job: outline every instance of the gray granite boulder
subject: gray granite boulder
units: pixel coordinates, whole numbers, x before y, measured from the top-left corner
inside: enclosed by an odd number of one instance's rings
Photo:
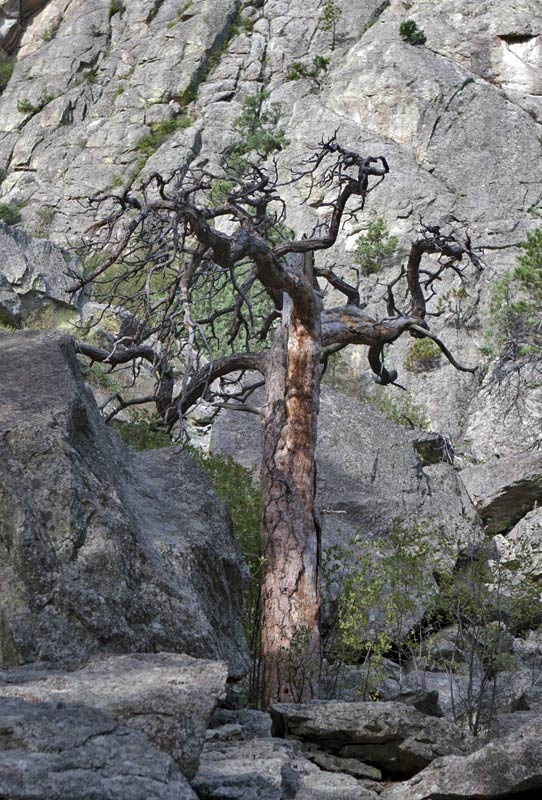
[[[434,762],[410,780],[387,789],[382,796],[386,800],[433,800],[449,798],[456,800],[479,798],[486,800],[501,798],[538,798],[542,789],[542,739],[540,735],[541,719],[538,715],[508,736],[494,740],[467,756],[449,755]]]
[[[227,674],[226,663],[206,661],[172,653],[138,654],[107,657],[97,655],[82,669],[66,672],[37,665],[0,672],[0,697],[17,697],[30,702],[55,702],[66,706],[79,705],[101,710],[110,714],[118,723],[143,732],[156,748],[166,752],[173,758],[184,775],[191,779],[196,772],[209,718],[217,702],[223,696]]]
[[[121,726],[108,714],[99,710],[77,705],[66,706],[61,702],[26,702],[22,699],[0,697],[1,734],[0,739],[0,797],[12,800],[75,800],[196,800],[195,794],[171,757],[154,748],[143,733]]]
[[[273,735],[316,743],[322,750],[348,759],[353,758],[377,767],[387,774],[398,777],[411,777],[440,755],[465,753],[471,745],[470,737],[453,724],[443,719],[425,715],[411,706],[396,702],[375,702],[351,703],[330,701],[299,704],[273,704],[270,709],[273,722]]]
[[[239,712],[224,711],[219,709],[213,716],[206,743],[202,752],[200,766],[193,784],[201,800],[295,800],[377,800],[378,795],[366,782],[357,779],[351,774],[319,768],[312,758],[306,758],[299,743],[271,737],[269,732],[270,720],[267,714],[246,710]]]
[[[506,533],[524,516],[542,501],[542,454],[538,449],[493,459],[482,464],[466,468],[461,472],[461,476],[470,495],[484,522],[488,533]]]
[[[176,447],[134,454],[104,427],[94,403],[80,376],[71,338],[62,334],[22,333],[0,336],[0,377],[3,401],[0,414],[0,665],[9,666],[38,660],[83,662],[92,654],[161,651],[185,652],[195,657],[227,660],[231,677],[241,677],[247,668],[248,656],[242,625],[242,562],[226,510],[191,457]]]

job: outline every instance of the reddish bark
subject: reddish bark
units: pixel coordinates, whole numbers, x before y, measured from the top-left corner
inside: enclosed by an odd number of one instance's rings
[[[261,593],[262,621],[262,702],[264,707],[273,702],[301,701],[317,695],[316,684],[319,660],[319,528],[315,515],[315,451],[320,388],[320,359],[321,349],[319,320],[309,328],[299,319],[294,308],[289,325],[280,327],[269,355],[270,366],[267,376],[267,396],[263,412],[262,494],[265,499],[262,510],[261,529],[262,553],[265,559]]]

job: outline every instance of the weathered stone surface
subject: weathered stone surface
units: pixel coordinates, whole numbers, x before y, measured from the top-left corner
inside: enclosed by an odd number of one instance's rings
[[[109,657],[95,656],[84,668],[70,672],[33,667],[0,672],[0,697],[18,697],[27,701],[60,702],[65,705],[83,705],[107,711],[117,722],[142,731],[155,746],[171,755],[184,775],[190,779],[196,772],[209,718],[218,700],[223,693],[227,674],[226,663],[197,660],[185,655],[159,653],[155,654],[134,654]]]
[[[13,290],[8,280],[0,272],[0,326],[19,327],[21,319],[21,302],[19,296]]]
[[[488,533],[499,533],[508,531],[538,503],[542,500],[542,453],[536,450],[494,459],[488,462],[462,470],[461,476],[467,489],[485,524]]]
[[[0,698],[0,796],[12,800],[27,800],[32,797],[41,800],[142,800],[196,800],[195,794],[170,757],[154,748],[143,734],[119,725],[110,715],[96,709],[75,705],[65,706],[61,703],[26,702],[18,698]]]
[[[322,392],[317,450],[318,480],[317,500],[322,519],[324,547],[330,544],[347,545],[354,533],[372,541],[379,537],[379,543],[385,546],[385,536],[399,519],[407,529],[416,525],[431,538],[431,548],[437,565],[449,568],[458,549],[481,541],[482,529],[473,506],[456,471],[446,461],[445,443],[438,436],[397,426],[371,406],[325,388]],[[211,432],[211,450],[232,456],[248,468],[259,464],[260,442],[259,420],[253,415],[229,412],[219,416]],[[442,461],[432,463],[439,448]]]
[[[300,704],[275,704],[270,708],[274,735],[292,737],[317,743],[325,751],[347,758],[355,758],[376,766],[391,775],[409,777],[418,772],[438,756],[452,753],[456,754],[465,752],[470,744],[469,737],[453,724],[445,720],[426,716],[412,707],[401,703],[392,702],[380,703],[376,702],[348,703],[331,701]]]
[[[363,778],[378,781],[382,779],[382,774],[380,770],[375,767],[366,764],[355,758],[342,757],[330,754],[325,752],[313,745],[309,745],[304,748],[305,755],[314,763],[323,769],[330,772],[343,772],[357,778]]]
[[[21,333],[0,337],[0,367],[3,401],[0,411],[0,582],[2,586],[0,638],[0,664],[5,666],[39,660],[69,659],[79,662],[98,652],[169,651],[228,661],[231,676],[241,676],[247,667],[247,650],[241,622],[242,586],[241,560],[227,512],[190,456],[174,448],[137,454],[128,450],[104,426],[80,376],[70,337],[56,334]]]
[[[335,38],[322,24],[323,0],[267,0],[239,8],[234,0],[198,3],[197,13],[171,0],[139,0],[115,9],[108,0],[51,0],[20,27],[20,7],[37,10],[41,3],[10,0],[1,6],[5,24],[24,30],[14,72],[0,100],[0,167],[8,173],[1,186],[2,201],[27,203],[22,210],[25,227],[34,230],[45,227],[58,242],[86,228],[90,221],[79,205],[79,198],[130,182],[143,166],[143,177],[155,168],[165,172],[191,163],[214,164],[240,136],[234,125],[244,97],[266,87],[271,93],[269,101],[283,103],[281,123],[291,144],[279,156],[284,166],[297,166],[311,144],[338,129],[345,144],[387,156],[391,166],[390,178],[372,195],[363,216],[349,221],[339,239],[348,266],[357,237],[377,215],[384,215],[393,232],[410,239],[421,215],[428,223],[447,221],[470,227],[474,241],[485,248],[489,270],[470,281],[443,281],[447,298],[435,325],[455,351],[473,366],[479,361],[483,319],[494,277],[512,269],[526,232],[539,224],[531,212],[539,204],[542,169],[537,138],[542,117],[542,12],[536,0],[485,0],[475,3],[453,0],[437,4],[416,0],[406,9],[400,1],[367,0],[361,7],[341,0]],[[525,408],[502,419],[511,399],[486,383],[483,398],[477,379],[444,366],[421,374],[401,374],[402,383],[419,399],[435,429],[442,430],[478,457],[490,456],[496,441],[499,452],[529,447],[538,437],[537,424],[542,408],[540,381],[530,381]],[[302,191],[287,189],[288,223],[298,232],[311,230],[320,217],[312,205],[299,206]],[[142,152],[141,141],[155,124],[187,112],[189,125],[156,142],[155,153]],[[324,55],[330,63],[319,79],[287,80],[291,65],[298,60],[310,67],[315,57]],[[398,26],[408,15],[426,32],[427,46],[413,47],[401,39]],[[389,356],[400,363],[408,345],[399,343]],[[374,305],[382,294],[367,287],[368,300]],[[468,297],[456,302],[453,291],[464,289]]]
[[[494,537],[497,559],[504,569],[509,565],[513,565],[514,580],[518,583],[527,578],[537,583],[542,576],[542,509],[535,507],[532,511],[528,512],[510,531],[506,536],[498,535]]]
[[[371,787],[373,781],[361,781],[346,773],[322,771],[312,760],[307,760],[298,743],[270,737],[271,720],[268,714],[246,709],[238,711],[217,709],[212,717],[201,759],[200,767],[193,783],[201,800],[294,800],[352,800],[376,800],[377,796]]]
[[[382,796],[386,800],[439,800],[469,798],[511,798],[517,796],[523,798],[538,798],[542,785],[542,740],[540,736],[541,718],[537,717],[509,736],[495,740],[466,757],[450,755],[437,760],[409,781],[395,786],[385,791]]]
[[[14,309],[16,325],[22,322],[29,327],[54,327],[74,316],[88,297],[88,292],[84,295],[75,296],[68,294],[68,289],[74,280],[67,275],[68,270],[81,271],[82,265],[76,257],[62,250],[46,240],[33,237],[0,221],[0,291],[5,291],[10,286],[18,301]]]

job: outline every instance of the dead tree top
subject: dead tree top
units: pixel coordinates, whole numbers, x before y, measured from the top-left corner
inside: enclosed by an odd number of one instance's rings
[[[468,236],[422,224],[420,235],[411,244],[408,259],[397,277],[387,285],[385,317],[377,319],[364,312],[360,298],[360,276],[348,281],[344,270],[316,263],[307,274],[302,255],[332,248],[345,221],[364,210],[367,197],[387,176],[390,168],[384,156],[365,156],[341,146],[335,135],[319,144],[298,170],[281,183],[277,161],[265,167],[250,163],[242,176],[225,168],[219,175],[205,169],[179,170],[167,177],[155,173],[138,186],[87,200],[84,209],[98,220],[89,227],[79,250],[89,268],[82,277],[74,274],[73,293],[91,284],[107,308],[121,308],[130,318],[108,348],[78,342],[80,352],[111,367],[130,361],[135,369],[140,358],[152,363],[157,376],[156,407],[170,421],[181,416],[202,397],[222,402],[239,400],[231,386],[215,389],[217,379],[248,370],[260,372],[264,379],[269,368],[268,350],[265,345],[281,317],[284,296],[288,296],[298,318],[321,339],[324,357],[351,344],[367,345],[370,366],[381,384],[394,383],[398,375],[383,366],[383,348],[407,331],[411,336],[431,338],[457,370],[474,371],[460,364],[429,327],[427,305],[445,271],[452,270],[461,276],[467,265],[483,268]],[[329,209],[325,222],[300,238],[287,228],[287,208],[281,192],[289,185],[303,181],[308,202],[316,189],[328,199],[320,205]],[[174,393],[171,362],[182,372],[180,392]],[[329,308],[324,301],[329,286],[336,303]],[[336,305],[337,295],[344,296],[344,305]],[[396,299],[403,284],[402,304]]]

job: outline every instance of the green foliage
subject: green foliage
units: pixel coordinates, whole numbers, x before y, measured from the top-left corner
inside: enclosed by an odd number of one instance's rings
[[[236,185],[234,181],[226,179],[220,179],[215,181],[208,195],[210,205],[215,207],[223,205],[226,201],[229,193],[234,189]]]
[[[39,225],[35,235],[43,237],[47,234],[55,215],[55,207],[45,205],[40,207],[37,212],[37,216],[39,221]]]
[[[243,102],[242,111],[234,121],[234,130],[240,135],[241,139],[234,147],[228,158],[228,168],[235,175],[240,177],[246,173],[249,167],[246,156],[255,151],[260,158],[265,158],[275,152],[281,150],[289,144],[284,130],[278,127],[282,107],[282,103],[273,103],[265,108],[265,102],[269,96],[268,92],[262,90],[245,98]]]
[[[420,339],[415,339],[409,346],[407,354],[404,363],[405,368],[411,371],[417,372],[426,371],[434,368],[439,365],[441,355],[441,351],[435,343],[428,337]]]
[[[17,111],[20,113],[31,113],[39,111],[39,107],[32,104],[29,98],[22,98],[17,101]]]
[[[359,236],[354,257],[355,262],[360,265],[361,273],[366,276],[376,273],[388,265],[397,248],[397,237],[389,235],[388,229],[385,221],[383,217],[378,217],[375,221],[370,224],[366,233]]]
[[[287,76],[288,80],[297,80],[301,78],[310,78],[319,82],[320,77],[326,72],[329,66],[329,58],[326,58],[320,55],[316,55],[312,61],[312,66],[310,66],[301,61],[297,61],[293,62],[288,70]]]
[[[0,219],[6,224],[12,226],[18,224],[21,220],[21,206],[17,204],[10,204],[0,203]]]
[[[503,276],[495,281],[490,298],[488,324],[486,328],[484,346],[481,351],[490,358],[517,359],[533,356],[539,357],[542,351],[542,229],[535,229],[527,234],[525,242],[521,245],[523,252],[518,258],[518,265],[513,272]]]
[[[16,61],[15,57],[11,57],[0,63],[0,96],[7,86],[11,77]]]
[[[46,42],[52,41],[55,37],[61,23],[60,17],[55,23],[50,26],[46,29],[44,31],[41,36],[42,40]]]
[[[109,7],[109,20],[117,13],[122,14],[125,10],[124,3],[120,0],[111,0]]]
[[[209,275],[203,276],[201,281],[196,281],[191,294],[193,318],[200,321],[205,333],[206,340],[212,351],[214,359],[242,349],[242,337],[245,337],[246,349],[257,351],[265,348],[265,341],[258,341],[254,339],[255,332],[272,309],[271,300],[257,281],[248,289],[240,290],[250,273],[251,265],[249,261],[238,264],[235,271],[235,286],[228,271],[224,270],[217,271],[212,279]],[[242,302],[242,308],[239,312],[243,320],[239,329],[231,327],[231,313],[236,303]],[[216,309],[224,309],[225,313],[218,316],[213,315]]]
[[[389,534],[383,540],[363,541],[359,535],[352,538],[346,548],[335,546],[326,551],[322,572],[325,592],[335,598],[334,617],[325,645],[327,659],[339,663],[361,663],[365,665],[365,679],[359,691],[363,699],[372,697],[382,677],[382,660],[394,649],[401,663],[403,650],[408,650],[414,627],[433,602],[436,587],[428,565],[432,537],[418,525],[408,529],[400,520],[396,520]]]
[[[132,412],[130,421],[115,421],[112,426],[118,431],[123,441],[133,449],[137,451],[157,449],[171,445],[171,439],[161,424],[161,420],[158,416],[150,414],[144,411],[137,411]]]
[[[451,630],[455,632],[454,650],[445,667],[448,671],[461,673],[466,677],[467,687],[464,698],[467,722],[471,731],[477,736],[483,727],[490,728],[492,717],[496,709],[496,689],[499,673],[516,670],[516,659],[512,647],[513,636],[524,630],[538,612],[540,594],[534,581],[523,574],[519,580],[517,572],[520,565],[511,561],[506,562],[496,558],[491,543],[471,555],[467,560],[460,561],[456,570],[450,575],[442,576],[433,620],[437,624],[451,625]]]
[[[417,24],[412,19],[408,19],[401,22],[399,29],[400,37],[407,43],[411,45],[423,45],[426,41],[426,37],[423,29],[418,28]]]
[[[34,114],[40,112],[44,107],[54,99],[52,95],[46,95],[41,97],[37,104],[33,104],[28,98],[22,98],[17,101],[17,112],[27,114],[27,113]]]
[[[395,392],[392,396],[391,390],[375,391],[367,395],[365,399],[384,416],[391,421],[398,425],[412,428],[429,429],[429,421],[425,414],[424,410],[413,401],[409,395],[403,394],[399,395]]]
[[[90,365],[82,359],[79,362],[81,371],[87,383],[91,386],[97,389],[104,389],[110,392],[115,392],[120,391],[121,387],[112,374],[110,370],[99,363],[95,362]]]
[[[230,513],[236,538],[249,571],[249,580],[245,583],[244,606],[244,626],[252,658],[252,667],[249,679],[249,702],[256,705],[259,693],[260,623],[259,605],[261,574],[264,559],[261,553],[259,532],[260,522],[261,492],[253,483],[251,472],[228,457],[215,454],[204,454],[194,449],[192,453],[205,472]]]
[[[191,124],[190,120],[186,115],[181,113],[169,119],[159,122],[150,124],[151,132],[140,139],[136,148],[145,158],[150,158],[161,145],[170,136],[176,132],[188,128]]]
[[[331,31],[332,35],[331,49],[334,50],[336,43],[336,26],[342,14],[342,9],[332,0],[328,0],[324,7],[320,21],[319,27],[324,31]]]
[[[96,82],[98,75],[98,66],[93,66],[83,71],[83,76],[86,82],[91,84]]]

